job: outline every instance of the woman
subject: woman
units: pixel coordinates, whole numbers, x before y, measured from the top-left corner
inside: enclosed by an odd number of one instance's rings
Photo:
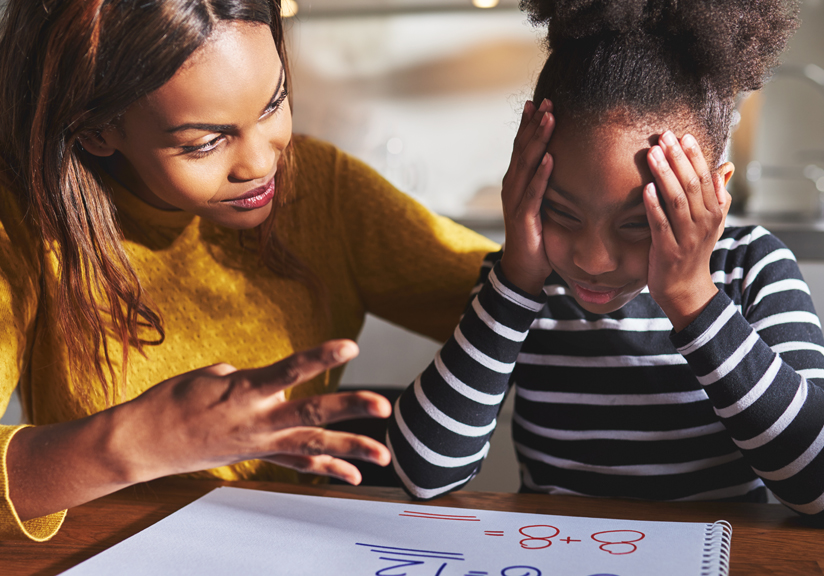
[[[386,465],[390,456],[384,446],[367,438],[315,428],[321,424],[362,416],[387,417],[390,408],[384,398],[368,393],[332,394],[342,365],[356,354],[355,338],[368,311],[432,337],[445,338],[458,316],[478,265],[491,243],[413,204],[357,161],[318,141],[291,137],[288,68],[277,0],[45,0],[12,0],[5,15],[0,42],[3,116],[0,143],[2,162],[0,290],[4,300],[1,396],[5,402],[18,382],[28,417],[37,427],[0,427],[0,480],[5,497],[0,502],[0,537],[50,538],[61,524],[65,509],[137,482],[183,472],[228,479],[306,480],[294,470],[360,482],[358,469],[339,458],[354,457]]]

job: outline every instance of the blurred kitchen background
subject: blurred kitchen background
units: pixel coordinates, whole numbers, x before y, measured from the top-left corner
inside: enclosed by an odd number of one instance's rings
[[[514,0],[284,0],[290,49],[295,131],[324,139],[369,163],[395,185],[437,212],[449,216],[500,242],[503,238],[499,194],[519,116],[543,62],[542,31],[529,24]],[[824,312],[824,218],[821,211],[824,188],[824,0],[803,0],[801,15],[803,22],[782,59],[783,65],[762,92],[742,99],[729,153],[737,169],[730,189],[735,199],[735,223],[759,222],[782,238],[796,253],[818,309]],[[432,358],[439,345],[370,316],[360,339],[361,355],[347,367],[343,387],[406,387]],[[489,459],[470,489],[514,492],[518,487],[517,468],[510,440],[510,401],[502,412]],[[8,423],[21,420],[15,399],[1,422]]]

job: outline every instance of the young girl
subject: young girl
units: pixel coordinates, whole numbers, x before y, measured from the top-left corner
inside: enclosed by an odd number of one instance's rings
[[[667,500],[766,500],[766,486],[799,514],[824,516],[824,336],[792,253],[761,227],[723,228],[730,199],[724,187],[734,168],[722,159],[737,93],[758,88],[796,24],[794,4],[780,0],[752,3],[747,0],[656,2],[536,1],[525,2],[533,21],[548,22],[550,54],[536,85],[535,103],[527,103],[502,191],[507,239],[503,252],[490,255],[482,271],[479,289],[452,338],[397,403],[387,436],[397,472],[411,495],[426,499],[462,486],[477,474],[509,385],[516,393],[513,432],[524,491]]]
[[[227,479],[313,480],[295,471],[336,476],[356,484],[359,471],[338,456],[388,464],[387,448],[369,438],[323,430],[317,425],[353,417],[389,415],[389,402],[371,393],[333,394],[341,370],[326,372],[356,355],[355,338],[368,311],[432,337],[445,339],[457,320],[482,258],[495,245],[415,205],[360,163],[325,144],[306,138],[292,138],[286,62],[279,1],[269,0],[11,0],[0,27],[0,233],[0,413],[18,385],[32,427],[0,427],[0,538],[47,539],[59,526],[65,509],[134,483],[180,472]]]

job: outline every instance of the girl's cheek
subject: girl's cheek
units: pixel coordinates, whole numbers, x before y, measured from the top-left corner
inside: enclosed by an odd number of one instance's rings
[[[569,234],[564,234],[564,229],[556,224],[554,225],[550,223],[550,225],[545,224],[543,230],[544,246],[548,261],[553,265],[563,264],[568,258],[571,251],[571,244],[572,240]]]

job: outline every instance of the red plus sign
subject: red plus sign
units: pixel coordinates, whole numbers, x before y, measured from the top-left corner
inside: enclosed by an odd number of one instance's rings
[[[570,538],[570,537],[566,537],[568,538],[560,539],[560,541],[564,541],[568,544],[572,542],[579,542],[582,540],[576,540]]]

